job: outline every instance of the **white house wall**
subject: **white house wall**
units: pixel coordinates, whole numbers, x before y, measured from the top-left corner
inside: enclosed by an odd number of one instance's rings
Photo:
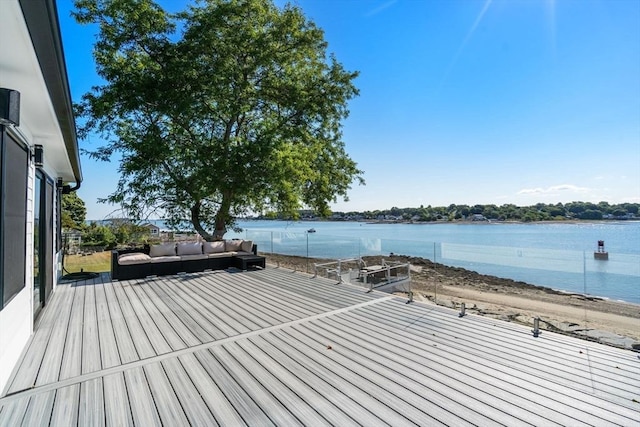
[[[72,182],[76,179],[74,175],[61,131],[29,34],[18,0],[0,0],[0,87],[21,91],[21,103],[20,126],[10,130],[13,137],[33,150],[35,144],[44,145],[44,162],[43,172],[56,182],[59,177]],[[36,169],[32,160],[28,169],[26,230],[25,285],[0,311],[0,391],[3,390],[19,357],[24,350],[34,330],[33,286],[34,260],[34,235],[35,177]],[[56,206],[58,194],[55,190],[52,204],[54,221],[53,236],[47,236],[54,239],[52,259],[53,263],[46,268],[52,270],[53,284],[53,292],[55,292],[59,273],[61,256],[56,251],[57,228],[58,222]]]
[[[31,161],[28,176],[27,213],[26,217],[27,221],[26,228],[25,286],[0,312],[0,391],[3,390],[15,364],[25,347],[34,329],[34,311],[33,307],[34,293],[34,227],[35,191],[35,167]],[[54,224],[53,235],[54,241],[52,258],[55,262],[49,267],[52,271],[54,293],[57,286],[58,278],[61,273],[61,252],[56,252],[57,227],[58,223],[56,210],[54,208]],[[47,171],[46,164],[43,172],[51,177],[54,172]],[[54,207],[56,206],[58,193],[54,191]]]

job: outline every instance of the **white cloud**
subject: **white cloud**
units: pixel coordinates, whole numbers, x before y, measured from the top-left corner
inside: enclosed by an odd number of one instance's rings
[[[586,193],[592,190],[591,189],[570,184],[563,184],[542,188],[532,188],[519,190],[517,194],[553,194],[561,192]]]
[[[377,7],[365,14],[366,17],[370,17],[379,13],[395,4],[398,0],[391,0]]]

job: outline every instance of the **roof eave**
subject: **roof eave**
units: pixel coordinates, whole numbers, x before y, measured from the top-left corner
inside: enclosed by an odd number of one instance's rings
[[[73,108],[69,85],[64,53],[56,4],[55,0],[43,0],[39,1],[27,0],[18,0],[24,17],[50,97],[60,128],[76,182],[78,188],[82,180],[82,174]]]

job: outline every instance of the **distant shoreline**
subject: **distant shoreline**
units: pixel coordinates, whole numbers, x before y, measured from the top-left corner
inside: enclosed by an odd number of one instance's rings
[[[304,222],[363,222],[369,224],[388,224],[431,225],[449,224],[460,225],[485,225],[508,224],[520,224],[524,225],[535,224],[613,224],[636,223],[640,222],[640,219],[626,220],[580,220],[573,219],[569,220],[559,220],[537,221],[518,221],[510,220],[500,221],[496,220],[482,221],[470,221],[466,220],[446,221],[417,222],[415,221],[386,221],[382,220],[378,221],[373,221],[369,220],[365,221],[345,221],[321,220],[317,221],[311,220],[307,220]]]
[[[354,223],[371,224],[381,224],[392,225],[396,224],[419,225],[439,225],[443,224],[466,225],[484,225],[507,224],[520,224],[524,225],[535,224],[613,224],[640,223],[640,219],[634,219],[622,220],[618,219],[612,220],[582,220],[578,219],[562,220],[531,221],[499,220],[488,220],[480,221],[466,220],[444,221],[422,221],[400,220],[342,220],[320,219],[307,219],[293,220],[275,219],[239,218],[238,221],[258,221],[289,222],[312,223],[324,222],[329,223],[346,223],[350,222]]]

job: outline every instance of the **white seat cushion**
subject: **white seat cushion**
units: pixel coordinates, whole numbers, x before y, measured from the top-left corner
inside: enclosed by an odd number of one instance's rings
[[[193,255],[182,255],[181,254],[180,259],[184,261],[191,260],[207,259],[209,255],[205,254],[195,254]]]
[[[126,254],[118,256],[118,265],[129,265],[142,264],[149,263],[151,258],[147,254],[143,253],[130,253]]]
[[[151,257],[150,260],[151,263],[157,263],[172,262],[179,261],[182,259],[178,256],[160,256],[158,257]]]
[[[235,252],[221,252],[219,253],[211,253],[206,255],[210,258],[222,258],[231,257],[235,255]]]

